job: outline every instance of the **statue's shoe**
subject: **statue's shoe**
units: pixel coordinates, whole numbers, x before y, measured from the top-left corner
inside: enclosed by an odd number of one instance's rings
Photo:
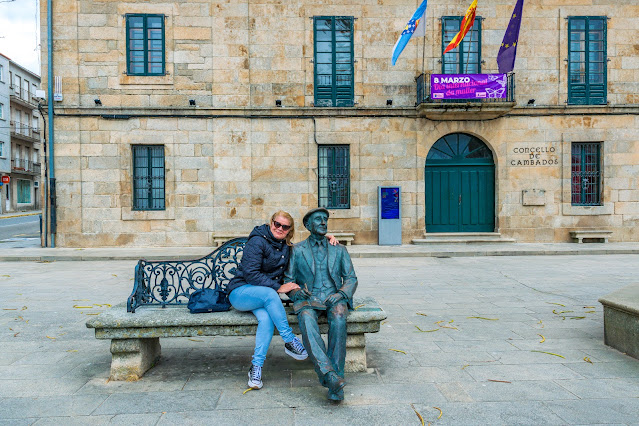
[[[325,378],[325,385],[329,390],[329,394],[331,393],[336,394],[340,392],[344,387],[346,383],[343,378],[342,378],[334,372],[329,372]],[[343,395],[343,391],[342,394]]]
[[[334,393],[335,392],[328,391],[328,400],[332,401],[333,402],[339,402],[343,400],[344,400],[344,393],[343,388],[338,391]]]

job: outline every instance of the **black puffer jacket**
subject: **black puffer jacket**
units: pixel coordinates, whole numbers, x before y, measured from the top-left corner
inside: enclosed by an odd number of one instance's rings
[[[245,245],[241,261],[235,276],[229,283],[227,287],[228,294],[238,287],[248,284],[259,286],[264,286],[272,288],[276,290],[282,285],[284,273],[288,265],[290,254],[290,247],[283,241],[275,239],[271,232],[268,223],[260,226],[255,227],[249,236],[249,239]]]

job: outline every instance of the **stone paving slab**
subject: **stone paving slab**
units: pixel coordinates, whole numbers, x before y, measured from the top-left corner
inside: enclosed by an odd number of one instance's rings
[[[96,340],[84,322],[122,301],[130,294],[134,261],[0,262],[0,425],[203,424],[252,424],[303,425],[307,424],[420,425],[415,409],[432,425],[552,425],[639,424],[639,361],[604,345],[602,310],[597,298],[637,281],[639,274],[639,255],[579,256],[422,257],[383,259],[355,258],[354,263],[360,282],[357,297],[374,296],[388,315],[379,332],[367,338],[368,372],[347,374],[346,400],[340,405],[329,404],[309,361],[293,362],[283,353],[281,338],[274,336],[264,370],[265,389],[243,393],[254,341],[252,337],[212,337],[167,339],[163,344],[163,358],[138,382],[109,382],[109,342]]]

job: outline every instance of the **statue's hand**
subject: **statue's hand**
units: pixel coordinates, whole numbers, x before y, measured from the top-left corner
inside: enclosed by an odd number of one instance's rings
[[[291,293],[290,297],[292,301],[304,300],[310,298],[311,294],[308,290],[305,284],[303,287],[298,287],[296,290]]]
[[[304,285],[304,287],[300,289],[300,292],[303,296],[303,298],[307,299],[311,297],[312,295],[312,294],[308,289],[306,285]]]
[[[325,300],[325,304],[331,306],[335,304],[344,298],[344,297],[341,293],[337,292],[339,293],[335,293],[330,296]]]

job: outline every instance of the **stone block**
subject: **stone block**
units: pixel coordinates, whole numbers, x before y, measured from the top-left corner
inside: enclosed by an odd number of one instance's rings
[[[347,335],[346,344],[347,352],[345,364],[345,372],[367,372],[365,343],[365,334],[357,334],[355,335]]]
[[[120,380],[135,381],[142,377],[146,371],[160,359],[161,349],[159,338],[126,339],[113,339],[111,343],[111,348],[112,358],[110,380]]]
[[[598,300],[604,307],[604,338],[605,344],[631,356],[639,359],[639,284],[632,284],[603,297]]]

